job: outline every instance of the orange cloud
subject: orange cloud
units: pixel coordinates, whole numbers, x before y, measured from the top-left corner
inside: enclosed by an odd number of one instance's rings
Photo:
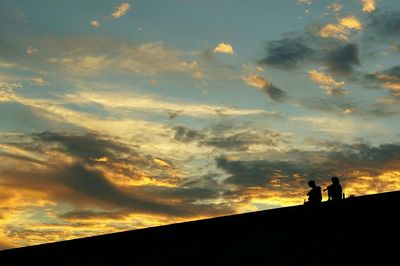
[[[387,82],[383,84],[384,87],[389,89],[393,91],[395,96],[400,96],[400,82]]]

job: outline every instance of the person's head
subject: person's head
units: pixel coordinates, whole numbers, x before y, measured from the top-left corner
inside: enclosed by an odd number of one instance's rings
[[[332,183],[335,184],[339,184],[339,178],[335,176],[334,175],[331,179]]]
[[[316,185],[314,180],[312,180],[308,181],[308,183],[309,187],[313,188],[313,187],[317,186]]]

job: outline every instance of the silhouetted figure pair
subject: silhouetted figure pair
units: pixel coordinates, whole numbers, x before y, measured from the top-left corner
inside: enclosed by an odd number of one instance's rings
[[[338,177],[335,176],[331,178],[331,180],[332,184],[330,185],[325,189],[322,191],[328,191],[328,201],[336,201],[342,199],[342,188]]]
[[[325,189],[322,191],[328,191],[328,201],[336,201],[342,199],[342,188],[338,177],[335,176],[331,178],[331,180],[332,184],[330,185]],[[322,200],[322,198],[321,187],[316,185],[315,181],[311,179],[308,183],[308,184],[311,189],[307,194],[308,198],[307,204],[309,205],[313,205],[315,206],[320,204]]]

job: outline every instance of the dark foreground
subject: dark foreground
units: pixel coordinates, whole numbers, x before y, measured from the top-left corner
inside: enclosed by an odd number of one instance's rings
[[[325,265],[400,265],[400,250],[399,246],[400,236],[400,191],[380,194],[345,199],[337,204],[324,203],[321,207],[316,209],[303,206],[297,206],[230,216],[118,233],[81,239],[0,251],[0,265],[163,265]]]

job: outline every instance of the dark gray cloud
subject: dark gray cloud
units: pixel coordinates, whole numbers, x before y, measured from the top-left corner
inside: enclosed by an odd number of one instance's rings
[[[347,75],[353,73],[354,67],[360,64],[359,53],[359,49],[357,44],[345,44],[334,41],[328,45],[323,45],[316,35],[309,32],[306,35],[310,37],[309,39],[301,38],[300,37],[286,38],[280,40],[268,42],[266,50],[267,54],[265,58],[260,61],[261,64],[279,68],[288,69],[298,67],[308,63],[317,63],[325,65],[328,67],[331,73],[339,75]]]
[[[78,220],[99,219],[120,219],[125,217],[129,215],[129,211],[106,211],[108,212],[103,211],[95,212],[97,211],[82,209],[77,209],[60,215],[60,218],[67,220],[73,220],[78,219]]]
[[[391,94],[391,100],[392,104],[386,104],[386,109],[393,110],[394,107],[397,107],[400,100],[400,96],[398,92],[400,85],[400,65],[396,65],[392,67],[379,72],[379,71],[370,74],[364,75],[363,83],[368,83],[368,88],[372,88],[387,89]]]
[[[364,36],[367,41],[373,41],[377,42],[386,41],[394,39],[399,39],[400,35],[400,11],[394,10],[396,11],[376,12],[369,17],[370,21],[365,27]]]
[[[13,146],[30,154],[40,154],[41,160],[35,159],[32,155],[20,156],[3,152],[0,156],[7,159],[7,164],[0,168],[0,185],[7,188],[22,189],[29,191],[45,191],[49,199],[68,203],[81,209],[94,207],[106,210],[98,213],[87,213],[73,212],[68,214],[64,218],[91,216],[119,216],[110,212],[138,213],[154,214],[181,217],[188,217],[202,215],[218,215],[233,211],[228,206],[224,207],[208,202],[203,204],[199,200],[209,200],[218,197],[218,192],[213,188],[193,184],[193,186],[179,186],[181,180],[177,177],[172,165],[167,167],[160,166],[155,159],[167,161],[159,158],[137,152],[133,147],[94,133],[80,135],[63,133],[44,132],[33,134],[18,134],[9,139],[5,138],[1,142],[9,147]],[[140,182],[144,175],[154,180],[154,184],[133,186],[121,186],[109,178],[113,175]],[[158,185],[161,179],[177,186],[173,187]],[[106,161],[97,161],[90,158],[102,158],[107,157]],[[16,169],[15,165],[23,166]],[[170,204],[172,199],[175,204]]]
[[[121,208],[143,213],[150,213],[183,216],[190,214],[178,206],[173,206],[166,204],[157,203],[156,201],[142,198],[130,192],[124,191],[117,187],[106,178],[103,173],[99,171],[80,164],[74,164],[60,167],[54,167],[45,171],[37,172],[33,173],[15,170],[6,170],[0,172],[3,175],[13,177],[9,179],[2,178],[2,182],[9,187],[23,188],[40,191],[45,189],[51,198],[58,200],[66,201],[77,206],[100,206],[104,208],[116,209]]]
[[[381,83],[389,82],[391,81],[400,82],[400,65],[397,65],[382,71],[377,71],[373,73],[365,75],[364,77],[367,81]]]
[[[277,146],[278,144],[287,142],[282,134],[266,129],[260,130],[256,129],[252,130],[247,130],[239,129],[239,127],[228,125],[222,123],[222,124],[215,125],[210,128],[206,128],[201,130],[195,130],[182,126],[178,126],[174,128],[175,130],[174,140],[186,143],[191,142],[196,142],[200,146],[208,146],[226,150],[237,151],[245,151],[249,149],[251,145]]]
[[[175,130],[174,139],[175,140],[181,142],[186,143],[194,141],[203,139],[204,137],[204,135],[200,132],[197,130],[190,129],[186,127],[182,126],[177,126],[173,129]]]
[[[298,37],[294,38],[287,38],[275,41],[270,41],[267,43],[266,50],[267,54],[266,57],[261,60],[260,63],[275,67],[282,68],[292,68],[297,66],[307,61],[315,55],[315,51],[307,45],[305,41],[301,38]]]
[[[382,73],[390,76],[391,78],[396,79],[399,81],[400,81],[400,65],[395,65],[397,66],[394,66],[390,68],[383,71]]]
[[[113,158],[119,155],[135,153],[132,149],[127,146],[114,140],[107,139],[97,134],[92,133],[88,133],[84,135],[76,134],[69,134],[50,132],[44,132],[42,133],[32,134],[34,141],[49,145],[43,148],[54,148],[60,151],[67,153],[76,157],[88,160],[103,157],[109,157]]]
[[[330,143],[330,146],[325,145],[326,150],[312,151],[305,151],[295,150],[284,152],[275,159],[241,160],[229,160],[224,157],[220,157],[216,158],[217,166],[227,172],[229,176],[225,181],[228,184],[233,184],[243,188],[250,187],[260,187],[273,190],[280,190],[284,187],[299,189],[304,186],[306,179],[314,179],[320,182],[324,182],[334,175],[340,176],[346,182],[351,182],[353,177],[352,174],[356,171],[362,172],[366,175],[376,176],[388,170],[400,170],[400,144],[386,144],[378,146],[373,146],[363,143],[351,144]],[[277,188],[272,181],[278,179],[281,185]],[[374,186],[373,182],[364,185]],[[296,177],[301,176],[300,180]]]
[[[335,74],[348,75],[352,73],[355,65],[356,66],[360,64],[358,53],[358,46],[355,44],[348,44],[341,47],[332,50],[327,53],[325,60],[326,65],[328,66],[331,72]]]
[[[274,85],[271,82],[271,84],[263,90],[269,95],[271,99],[277,102],[282,102],[288,99],[289,97],[287,93]]]

